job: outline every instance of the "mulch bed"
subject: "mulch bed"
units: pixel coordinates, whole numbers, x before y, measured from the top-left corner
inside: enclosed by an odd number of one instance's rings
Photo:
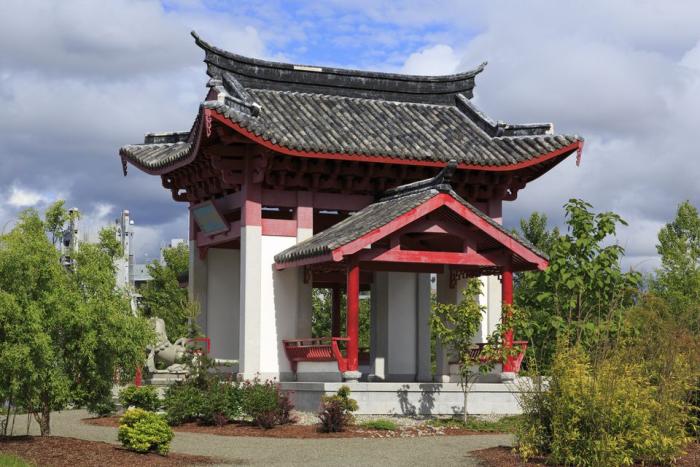
[[[5,438],[0,438],[0,452],[13,454],[38,466],[61,467],[125,466],[129,465],[148,466],[176,466],[209,465],[217,462],[211,457],[171,453],[166,456],[162,456],[155,453],[141,454],[129,451],[121,447],[102,442],[82,440],[68,437],[48,436],[44,437],[32,436],[16,436]]]
[[[225,436],[259,437],[282,438],[309,439],[340,438],[399,438],[433,436],[449,436],[493,434],[493,432],[481,432],[460,428],[422,426],[400,427],[396,430],[377,430],[364,428],[357,426],[349,426],[346,431],[335,433],[324,433],[319,431],[319,425],[290,424],[278,426],[266,430],[245,422],[231,423],[220,427],[214,426],[205,426],[193,422],[174,427],[173,430],[177,432],[188,432],[209,434]],[[83,419],[83,422],[93,425],[111,427],[118,427],[119,416],[92,418]]]
[[[486,449],[474,451],[470,454],[480,460],[486,467],[510,467],[514,466],[523,467],[543,467],[550,464],[546,464],[543,458],[532,459],[525,464],[516,453],[509,447],[495,447]],[[686,454],[677,460],[674,465],[682,467],[696,467],[700,465],[700,443],[692,443],[685,448]]]

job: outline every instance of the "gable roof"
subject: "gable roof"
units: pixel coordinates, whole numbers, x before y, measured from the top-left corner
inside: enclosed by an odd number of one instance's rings
[[[196,43],[204,49],[210,88],[209,98],[201,104],[198,122],[204,114],[216,116],[218,120],[232,129],[274,150],[291,155],[343,155],[349,158],[379,158],[442,164],[453,159],[462,167],[490,169],[514,167],[554,156],[564,157],[581,148],[583,139],[575,135],[554,135],[552,124],[534,124],[516,125],[492,121],[471,103],[474,78],[484,67],[460,74],[437,77],[414,76],[287,64],[252,59],[220,50],[203,41],[195,34]],[[174,134],[171,140],[163,133],[157,141],[147,137],[143,144],[123,146],[119,151],[122,158],[147,171],[163,173],[196,158],[198,140],[203,137],[196,121],[192,132]]]
[[[538,268],[546,265],[547,255],[525,240],[504,228],[490,217],[462,198],[454,192],[449,184],[449,179],[456,164],[452,161],[450,165],[434,178],[406,185],[387,191],[383,197],[347,218],[323,231],[283,251],[275,256],[275,262],[279,265],[330,256],[336,261],[343,258],[334,253],[402,217],[440,195],[446,195],[469,212],[474,224],[474,218],[481,219],[479,229],[491,237],[495,231],[501,239],[499,241],[504,248],[512,249],[506,243],[514,243],[526,251],[527,258],[521,258],[525,262],[533,262]],[[504,237],[507,241],[503,242]]]

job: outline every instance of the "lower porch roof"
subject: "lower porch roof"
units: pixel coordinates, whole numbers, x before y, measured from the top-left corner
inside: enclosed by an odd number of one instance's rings
[[[379,200],[329,228],[275,255],[276,269],[334,263],[338,265],[354,261],[402,262],[444,264],[473,269],[486,274],[507,264],[514,271],[545,269],[547,265],[547,256],[530,243],[504,228],[490,217],[460,197],[450,186],[449,182],[457,163],[453,161],[435,177],[386,191]],[[405,249],[398,238],[406,233],[422,239]],[[462,240],[462,246],[448,246],[449,238]],[[430,244],[429,248],[423,249],[419,246]]]

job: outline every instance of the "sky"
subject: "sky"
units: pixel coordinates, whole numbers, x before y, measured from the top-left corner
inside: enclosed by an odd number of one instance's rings
[[[203,54],[188,33],[193,30],[218,47],[253,57],[298,63],[431,75],[461,72],[488,60],[486,70],[477,77],[474,102],[491,118],[514,123],[554,122],[556,132],[582,135],[586,141],[581,166],[571,157],[520,192],[517,200],[504,205],[504,223],[511,228],[535,210],[546,213],[552,225],[563,225],[563,204],[570,198],[583,198],[598,211],[615,211],[630,224],[620,229],[616,240],[627,250],[623,266],[649,271],[659,264],[655,246],[657,231],[674,217],[677,205],[685,199],[700,207],[700,152],[693,138],[700,130],[700,3],[696,1],[488,1],[439,1],[329,0],[324,2],[219,0],[0,0],[0,195],[0,230],[8,230],[18,212],[31,206],[41,210],[58,198],[83,211],[83,231],[92,237],[127,208],[135,221],[137,260],[157,259],[159,247],[171,238],[187,237],[187,205],[173,201],[158,179],[133,169],[123,178],[117,149],[124,144],[141,142],[145,133],[189,129],[207,89]]]

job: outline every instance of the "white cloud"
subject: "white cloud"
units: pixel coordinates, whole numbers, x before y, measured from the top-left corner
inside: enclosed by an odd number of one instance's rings
[[[12,207],[17,208],[26,208],[35,206],[46,199],[44,195],[38,192],[12,185],[7,203]]]
[[[418,52],[411,54],[405,62],[401,71],[402,73],[420,75],[443,75],[455,73],[457,67],[460,63],[461,57],[449,45],[441,44],[436,45],[426,48]]]

